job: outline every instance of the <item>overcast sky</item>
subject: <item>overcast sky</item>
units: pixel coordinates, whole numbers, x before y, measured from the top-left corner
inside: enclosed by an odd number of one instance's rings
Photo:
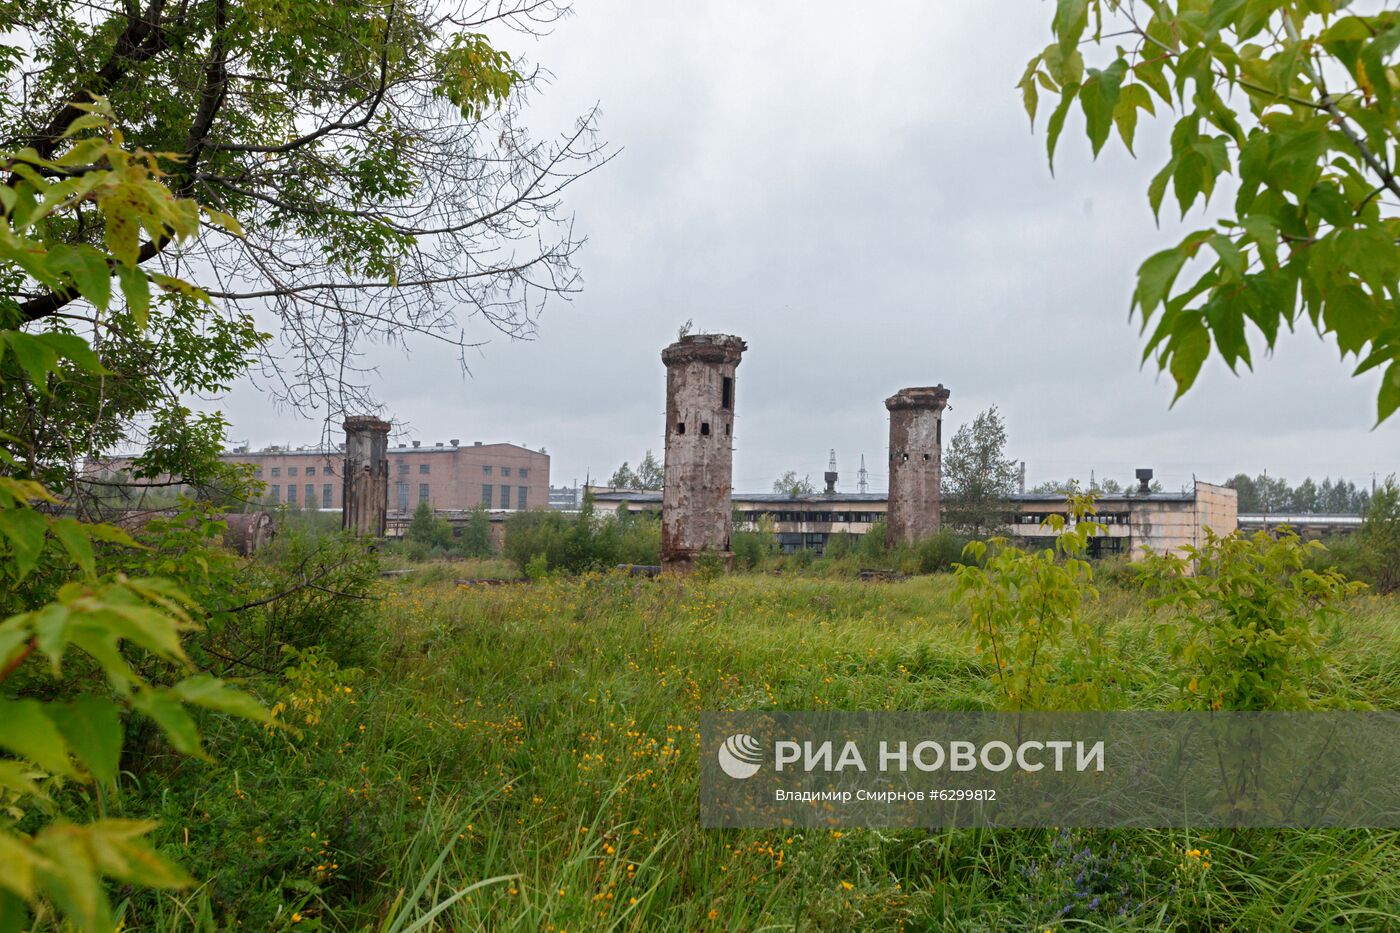
[[[1137,364],[1142,343],[1126,312],[1138,263],[1179,236],[1173,223],[1155,227],[1144,190],[1161,163],[1164,133],[1141,127],[1136,162],[1114,140],[1094,163],[1077,117],[1070,118],[1053,178],[1046,167],[1043,133],[1031,134],[1014,85],[1028,57],[1048,42],[1051,5],[1037,1],[879,3],[879,15],[856,17],[850,4],[708,2],[688,5],[579,0],[574,14],[545,39],[508,41],[553,73],[553,83],[533,106],[530,124],[536,135],[567,129],[573,117],[600,101],[603,136],[623,152],[569,192],[568,201],[589,241],[582,253],[583,291],[571,305],[553,304],[533,342],[492,339],[464,376],[449,349],[420,344],[409,359],[387,352],[377,358],[386,414],[421,440],[505,441],[549,449],[556,486],[601,476],[663,444],[664,374],[658,354],[688,318],[698,330],[737,333],[750,345],[738,372],[734,486],[762,492],[787,468],[819,478],[834,447],[844,490],[853,490],[862,453],[875,490],[885,489],[886,397],[903,386],[942,383],[952,391],[945,440],[959,424],[995,403],[1008,422],[1010,454],[1027,462],[1028,482],[1071,476],[1129,479],[1135,466],[1152,466],[1167,487],[1262,470],[1291,479],[1344,475],[1360,483],[1400,469],[1400,416],[1372,431],[1378,373],[1354,380],[1333,346],[1302,332],[1239,378],[1213,357],[1193,391],[1171,410],[1171,380]],[[232,438],[256,444],[315,442],[325,414],[280,411],[251,385],[214,402],[233,420]]]

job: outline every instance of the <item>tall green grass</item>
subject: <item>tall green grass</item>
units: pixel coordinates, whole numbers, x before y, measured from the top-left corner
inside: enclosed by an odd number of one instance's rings
[[[877,585],[839,579],[737,575],[706,582],[604,575],[463,589],[433,573],[383,583],[376,662],[359,672],[306,663],[265,693],[294,731],[262,731],[212,718],[204,724],[218,765],[161,758],[139,763],[121,801],[127,813],[160,817],[163,845],[205,882],[196,892],[130,894],[125,906],[128,929],[532,930],[879,929],[1383,929],[1400,926],[1400,836],[1381,831],[898,831],[713,831],[698,828],[698,713],[706,709],[977,709],[991,706],[992,691],[943,575]],[[1365,597],[1331,637],[1342,691],[1383,708],[1400,708],[1400,602]],[[1127,705],[1158,709],[1171,699],[1146,608],[1136,594],[1109,586],[1092,619],[1118,648]]]

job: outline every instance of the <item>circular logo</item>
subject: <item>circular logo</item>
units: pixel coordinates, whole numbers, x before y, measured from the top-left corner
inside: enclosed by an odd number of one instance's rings
[[[760,769],[762,762],[762,751],[759,741],[747,734],[740,733],[729,736],[720,746],[717,755],[721,769],[731,778],[744,779],[751,777]]]

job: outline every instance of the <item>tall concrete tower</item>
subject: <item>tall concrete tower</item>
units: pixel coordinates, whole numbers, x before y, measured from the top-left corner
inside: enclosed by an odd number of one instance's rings
[[[941,438],[941,419],[950,394],[941,384],[934,387],[904,388],[886,400],[886,406],[890,413],[889,484],[887,539],[889,545],[913,543],[938,531],[940,526]]]
[[[360,536],[382,537],[385,533],[388,496],[388,465],[387,454],[390,423],[373,416],[348,416],[343,424],[346,435],[343,475],[342,526]]]
[[[662,520],[661,559],[663,570],[687,572],[701,553],[716,553],[728,565],[732,563],[731,536],[732,449],[735,396],[735,372],[747,343],[731,334],[686,335],[662,351],[662,360],[667,369],[667,411]]]

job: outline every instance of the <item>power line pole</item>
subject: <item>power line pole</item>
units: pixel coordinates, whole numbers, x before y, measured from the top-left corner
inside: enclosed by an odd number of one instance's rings
[[[864,455],[862,453],[861,458],[861,464],[857,474],[858,478],[858,491],[862,494],[868,493],[868,472],[865,465]]]

